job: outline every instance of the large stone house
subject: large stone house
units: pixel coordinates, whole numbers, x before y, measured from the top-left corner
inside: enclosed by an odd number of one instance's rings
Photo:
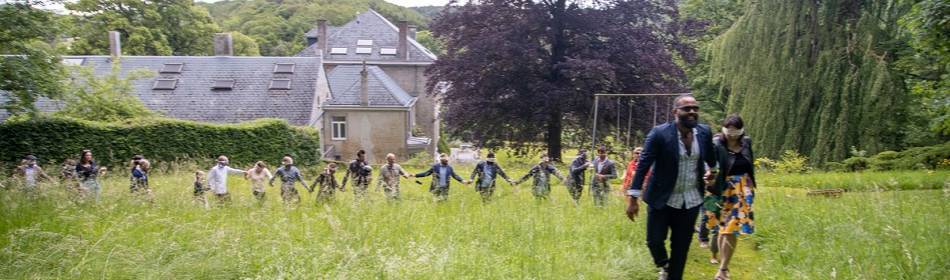
[[[329,95],[329,87],[320,57],[249,57],[231,56],[230,34],[217,34],[215,40],[215,56],[122,56],[118,32],[110,32],[111,55],[105,56],[94,55],[84,56],[62,56],[64,64],[89,68],[95,76],[106,76],[113,72],[113,64],[117,62],[119,77],[125,77],[134,71],[146,70],[153,73],[152,77],[131,81],[134,93],[146,107],[167,117],[213,123],[234,123],[263,118],[277,118],[287,120],[291,125],[319,127],[320,102]],[[62,108],[62,101],[41,98],[36,103],[37,108],[46,112],[53,112]],[[0,110],[0,120],[4,120],[8,115],[4,110]],[[5,94],[0,94],[1,102],[10,97]]]
[[[370,10],[357,16],[354,20],[341,27],[330,27],[323,19],[305,37],[310,45],[295,57],[245,57],[233,56],[230,33],[215,34],[214,56],[123,56],[118,32],[109,32],[110,56],[63,56],[64,64],[89,67],[97,77],[111,74],[113,63],[118,62],[120,77],[141,69],[153,72],[154,77],[132,81],[135,95],[150,109],[168,117],[214,123],[233,123],[262,118],[282,118],[294,125],[315,127],[321,131],[321,150],[325,159],[345,160],[354,157],[358,150],[366,150],[369,161],[381,162],[388,152],[404,159],[421,150],[435,155],[439,132],[436,100],[425,94],[425,69],[437,58],[412,38],[415,31],[404,21],[395,26],[375,11]],[[35,103],[41,111],[52,112],[62,108],[62,101],[42,98]],[[8,117],[8,112],[0,108],[0,122]],[[0,103],[11,97],[0,92]]]
[[[324,130],[322,139],[326,158],[334,159],[351,159],[359,149],[366,150],[370,161],[381,161],[386,153],[393,152],[400,157],[424,150],[435,156],[439,136],[438,103],[435,98],[426,94],[426,68],[435,62],[437,57],[415,40],[415,28],[402,21],[395,25],[374,10],[368,10],[342,26],[328,26],[326,20],[319,20],[314,28],[305,34],[308,47],[296,55],[303,57],[323,57],[322,62],[327,72],[331,90],[329,101],[323,104],[324,116],[321,120]],[[358,103],[356,81],[352,76],[360,74],[364,62],[367,67],[370,99],[368,103]],[[406,112],[408,124],[395,124],[392,116],[396,112]]]

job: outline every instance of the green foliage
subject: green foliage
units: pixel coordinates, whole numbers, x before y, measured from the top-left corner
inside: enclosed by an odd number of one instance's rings
[[[241,33],[236,31],[230,32],[232,36],[233,52],[235,56],[260,56],[260,48],[254,39]]]
[[[950,139],[950,2],[938,0],[921,0],[914,3],[909,13],[902,17],[898,22],[904,29],[905,40],[910,48],[904,51],[897,62],[898,68],[906,73],[910,92],[915,99],[915,107],[919,109],[914,112],[919,122],[913,123],[915,129],[922,124],[924,128],[939,135],[937,141]],[[925,135],[913,135],[913,139],[918,145],[929,144]]]
[[[39,98],[44,97],[50,98],[57,97],[64,87],[65,72],[61,64],[57,51],[47,43],[56,36],[59,26],[59,22],[52,13],[33,7],[36,1],[26,1],[0,4],[0,36],[0,54],[10,54],[16,56],[6,56],[0,57],[0,89],[8,99],[6,103],[2,104],[3,108],[14,115],[21,114],[35,115],[37,111],[33,103]]]
[[[263,119],[247,123],[227,125],[208,124],[159,118],[143,119],[134,119],[113,123],[93,122],[68,118],[55,117],[23,120],[8,120],[0,125],[0,139],[0,162],[6,162],[9,166],[25,154],[32,153],[45,160],[61,161],[68,158],[77,158],[81,149],[92,149],[99,163],[106,166],[123,165],[133,154],[143,154],[154,163],[189,159],[210,164],[217,155],[227,154],[235,165],[247,165],[262,159],[273,164],[284,154],[293,154],[300,165],[314,164],[319,158],[319,146],[318,133],[312,128],[292,127],[283,120]]]
[[[251,0],[247,1],[222,1],[201,4],[207,7],[214,19],[224,30],[240,32],[250,37],[261,46],[260,53],[266,56],[292,56],[307,46],[303,34],[315,26],[317,19],[327,19],[331,25],[342,25],[351,20],[358,14],[372,8],[392,21],[407,20],[412,24],[423,26],[428,20],[415,11],[380,0],[349,0],[345,1],[327,0],[290,0],[280,1]]]
[[[830,163],[826,164],[826,169],[834,171],[861,171],[867,169],[878,171],[893,170],[899,170],[940,169],[942,161],[950,160],[950,142],[938,145],[912,148],[900,152],[890,151],[885,151],[870,157],[866,157],[862,154],[858,154],[845,160],[840,163]]]
[[[708,69],[694,85],[701,92],[714,92],[713,99],[725,106],[725,112],[737,112],[745,119],[747,132],[756,136],[755,150],[763,156],[775,157],[785,150],[797,150],[819,163],[847,158],[850,146],[862,147],[872,153],[903,147],[905,134],[902,129],[908,122],[908,94],[900,73],[894,69],[894,61],[901,46],[894,41],[899,31],[897,21],[908,9],[908,5],[896,0],[867,2],[854,0],[814,1],[793,1],[765,0],[745,3],[743,13],[726,31],[707,46],[704,56],[709,59]]]
[[[221,30],[212,20],[207,10],[203,7],[186,0],[158,1],[123,0],[81,0],[66,4],[66,8],[79,14],[76,23],[81,26],[74,29],[77,34],[71,34],[79,39],[71,45],[71,53],[76,54],[108,54],[109,44],[106,31],[117,30],[122,34],[122,53],[132,55],[212,55],[213,33]]]
[[[65,106],[55,114],[61,116],[91,121],[100,121],[109,122],[135,118],[155,117],[159,115],[148,109],[134,93],[132,81],[153,76],[153,72],[143,69],[134,70],[123,78],[120,73],[120,65],[117,59],[112,65],[112,72],[104,76],[96,76],[91,68],[80,67],[76,70],[78,79],[72,79],[69,92],[64,96]]]
[[[806,174],[788,174],[766,173],[761,176],[757,176],[758,187],[806,189],[816,190],[831,189],[843,189],[851,192],[870,191],[924,190],[936,190],[943,189],[950,181],[950,171],[944,170],[907,170],[875,171],[868,170],[860,172],[814,172]]]
[[[443,55],[445,52],[445,48],[444,44],[440,39],[433,36],[429,30],[425,30],[423,31],[418,31],[416,34],[416,41],[417,41],[437,56]]]
[[[812,168],[807,165],[808,159],[806,156],[800,154],[796,151],[792,150],[786,150],[782,155],[778,161],[771,161],[766,158],[759,160],[759,164],[771,165],[765,170],[772,170],[778,173],[785,174],[801,174],[809,172]]]

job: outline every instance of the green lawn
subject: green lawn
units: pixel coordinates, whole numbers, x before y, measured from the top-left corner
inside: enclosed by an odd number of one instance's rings
[[[256,206],[246,182],[238,176],[231,177],[230,186],[234,201],[230,206],[205,210],[192,204],[190,173],[183,172],[152,176],[156,202],[150,204],[128,195],[126,178],[107,178],[101,204],[77,204],[68,200],[61,189],[48,185],[39,198],[28,198],[18,191],[0,191],[0,278],[197,279],[271,278],[398,279],[652,279],[656,277],[644,241],[645,216],[632,223],[623,215],[622,197],[616,196],[606,208],[593,207],[586,189],[582,205],[574,206],[562,184],[555,187],[551,201],[535,202],[526,183],[513,190],[503,183],[494,202],[484,206],[470,187],[454,184],[448,203],[434,203],[427,192],[428,178],[420,185],[403,180],[404,200],[399,203],[387,203],[380,192],[373,192],[368,200],[354,203],[351,192],[342,193],[335,204],[315,205],[313,195],[305,193],[303,203],[295,208],[281,205],[278,188],[268,189],[268,200],[263,208]],[[839,198],[805,197],[805,190],[775,187],[760,183],[756,207],[757,235],[742,237],[732,270],[735,279],[938,279],[950,274],[949,188],[916,191],[848,193]],[[717,267],[708,263],[708,252],[693,243],[686,279],[711,279]],[[528,166],[512,163],[509,172],[520,176]],[[459,172],[466,176],[471,168],[459,166]],[[770,183],[770,175],[762,175],[760,180]]]

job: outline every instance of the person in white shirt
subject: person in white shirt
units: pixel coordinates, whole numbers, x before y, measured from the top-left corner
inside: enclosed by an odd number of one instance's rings
[[[218,157],[216,165],[210,169],[207,175],[208,186],[214,194],[219,202],[225,203],[230,201],[230,197],[227,186],[227,174],[246,174],[246,171],[234,168],[228,166],[229,160],[226,156],[222,155]]]

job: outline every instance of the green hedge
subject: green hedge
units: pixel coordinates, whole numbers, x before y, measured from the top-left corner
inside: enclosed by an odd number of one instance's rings
[[[98,163],[104,166],[118,166],[124,164],[135,154],[142,154],[154,163],[182,161],[192,161],[210,166],[216,156],[222,154],[229,156],[233,165],[246,166],[258,160],[263,160],[274,165],[284,153],[294,155],[299,164],[315,164],[319,158],[319,133],[313,128],[291,126],[284,120],[264,119],[238,124],[211,124],[163,118],[139,119],[116,123],[101,123],[58,117],[42,117],[28,120],[9,120],[0,124],[0,163],[7,167],[12,166],[26,154],[31,153],[39,157],[42,164],[62,162],[66,158],[77,159],[81,150],[91,148]]]

